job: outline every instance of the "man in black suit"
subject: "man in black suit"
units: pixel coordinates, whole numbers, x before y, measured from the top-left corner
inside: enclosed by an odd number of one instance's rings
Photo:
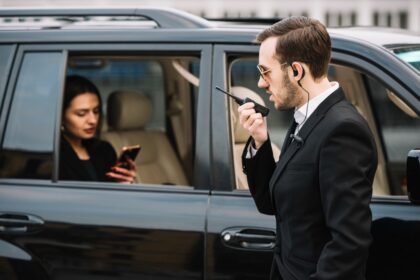
[[[327,77],[327,70],[331,55],[331,41],[325,27],[319,21],[303,17],[292,17],[283,20],[261,32],[257,37],[260,47],[258,68],[260,72],[259,87],[265,89],[278,110],[294,109],[294,123],[287,134],[279,161],[274,161],[265,117],[255,112],[253,103],[247,103],[239,107],[240,122],[251,134],[243,155],[244,171],[247,175],[250,190],[259,211],[276,217],[277,238],[271,274],[271,279],[341,279],[356,280],[365,278],[365,269],[371,238],[371,212],[369,206],[372,193],[372,185],[377,163],[376,147],[368,125],[352,105],[345,100],[343,91],[337,82],[330,82]]]

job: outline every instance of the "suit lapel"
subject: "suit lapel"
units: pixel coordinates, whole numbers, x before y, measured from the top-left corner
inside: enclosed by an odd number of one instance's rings
[[[279,154],[284,154],[286,150],[286,149],[288,146],[288,144],[290,140],[290,136],[292,133],[293,125],[290,127],[289,128],[287,132],[284,140],[283,143],[281,150],[281,153]]]
[[[277,181],[287,165],[287,164],[293,157],[300,148],[304,145],[307,138],[320,121],[321,121],[329,109],[335,104],[340,101],[344,100],[344,94],[341,88],[338,88],[337,90],[324,100],[307,120],[300,130],[298,134],[303,139],[303,143],[298,143],[297,141],[293,141],[285,151],[281,155],[276,168],[269,182],[271,197],[273,197],[273,192]],[[285,138],[289,137],[287,134]]]

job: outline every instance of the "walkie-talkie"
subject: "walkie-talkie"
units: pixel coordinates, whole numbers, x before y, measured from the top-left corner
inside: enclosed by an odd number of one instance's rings
[[[242,105],[246,103],[250,102],[254,103],[254,108],[257,113],[261,113],[263,117],[264,116],[267,116],[269,112],[269,108],[265,107],[264,106],[259,104],[253,100],[247,97],[244,99],[242,99],[233,95],[229,93],[217,86],[215,88],[220,91],[224,93],[235,100],[237,104]]]

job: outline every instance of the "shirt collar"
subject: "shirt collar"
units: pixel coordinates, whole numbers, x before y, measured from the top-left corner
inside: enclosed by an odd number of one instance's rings
[[[329,84],[332,86],[325,91],[310,100],[299,108],[300,109],[295,110],[294,117],[294,118],[298,125],[298,127],[301,127],[304,123],[322,102],[335,91],[339,88],[339,83],[334,81]]]

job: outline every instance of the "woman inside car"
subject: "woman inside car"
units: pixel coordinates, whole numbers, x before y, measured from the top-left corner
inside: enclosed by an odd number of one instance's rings
[[[74,75],[67,77],[65,85],[65,91],[64,95],[61,132],[60,155],[59,176],[60,180],[95,181],[111,181],[125,183],[133,183],[136,175],[136,167],[134,163],[131,159],[127,158],[128,166],[124,168],[117,164],[117,158],[116,153],[110,143],[97,139],[101,121],[101,108],[102,104],[100,95],[96,86],[84,77]]]

